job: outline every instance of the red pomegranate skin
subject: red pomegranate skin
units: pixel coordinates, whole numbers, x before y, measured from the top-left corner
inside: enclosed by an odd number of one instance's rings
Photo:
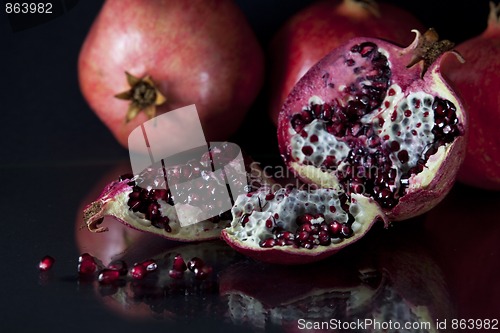
[[[157,108],[157,114],[192,104],[196,104],[207,141],[224,140],[236,130],[261,87],[263,76],[263,57],[262,50],[240,9],[231,0],[199,0],[185,1],[163,0],[142,1],[138,0],[107,0],[91,28],[80,52],[78,66],[80,87],[84,97],[97,115],[123,146],[127,147],[129,133],[149,118],[142,112],[129,122],[124,121],[130,102],[113,97],[130,89],[125,76],[125,70],[137,78],[150,76],[158,89],[166,98],[166,102]],[[176,124],[170,124],[165,132],[176,131]],[[225,122],[232,126],[219,126]]]
[[[317,2],[298,13],[285,23],[272,40],[269,52],[271,64],[270,69],[270,115],[273,122],[277,125],[278,121],[278,115],[285,100],[292,88],[305,73],[310,68],[332,50],[346,41],[355,37],[375,37],[391,41],[396,44],[405,46],[410,44],[414,37],[410,30],[426,31],[425,27],[410,13],[398,7],[380,2],[377,11],[378,15],[355,0],[331,1]]]
[[[443,71],[455,86],[460,95],[468,113],[470,129],[466,157],[458,175],[458,180],[469,185],[490,190],[500,191],[500,136],[497,131],[500,126],[500,96],[498,92],[500,88],[500,23],[493,7],[487,29],[480,35],[468,40],[457,46],[457,49],[465,59],[465,64],[458,64],[450,60],[446,62]]]

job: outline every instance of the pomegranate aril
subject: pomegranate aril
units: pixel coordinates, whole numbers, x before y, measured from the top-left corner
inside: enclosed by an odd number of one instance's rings
[[[115,270],[119,272],[120,276],[126,276],[128,272],[128,267],[125,261],[121,260],[113,260],[107,267],[108,269]]]
[[[193,271],[194,274],[196,279],[201,280],[208,278],[208,276],[212,273],[213,269],[212,267],[208,266],[203,266],[199,268],[195,268]]]
[[[130,275],[133,279],[140,280],[144,279],[146,276],[148,272],[146,268],[146,267],[141,264],[137,264],[133,266],[130,271]]]
[[[155,260],[151,259],[149,259],[139,263],[144,267],[145,267],[148,272],[151,272],[157,270],[158,266]]]
[[[39,270],[42,271],[46,271],[50,270],[55,262],[55,259],[52,257],[48,255],[46,256],[44,256],[40,261],[38,265]]]
[[[336,221],[332,221],[334,222],[329,223],[328,228],[329,226],[329,232],[332,238],[333,237],[339,237],[339,236],[341,232],[342,224]]]
[[[260,242],[260,246],[264,248],[270,248],[275,246],[276,244],[276,240],[273,238],[269,238]]]
[[[120,272],[117,270],[108,269],[104,269],[99,273],[98,278],[99,283],[106,284],[110,284],[119,281],[120,277]]]
[[[343,224],[341,230],[341,235],[346,238],[348,238],[352,236],[353,234],[353,232],[352,228],[345,224]]]
[[[331,239],[329,235],[326,231],[323,230],[319,232],[318,241],[319,239],[319,244],[322,245],[327,246],[331,244]]]
[[[201,259],[197,257],[193,257],[192,259],[187,262],[187,267],[190,271],[194,272],[195,267],[196,268],[200,268],[204,266],[205,265],[202,259]]]
[[[173,260],[173,264],[172,266],[173,270],[179,271],[180,272],[184,272],[187,268],[187,266],[184,260],[180,254],[179,254],[175,256]]]
[[[80,255],[78,262],[79,262],[78,267],[78,273],[81,275],[93,275],[98,270],[98,266],[94,257],[88,253],[84,253]]]

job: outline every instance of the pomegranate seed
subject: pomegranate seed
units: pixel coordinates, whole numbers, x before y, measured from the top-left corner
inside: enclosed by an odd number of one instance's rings
[[[328,233],[322,230],[323,231],[320,231],[318,239],[319,240],[319,244],[326,246],[331,244],[331,239]]]
[[[148,272],[155,271],[158,267],[158,266],[155,260],[151,259],[149,259],[145,261],[140,264],[145,267]]]
[[[273,200],[275,196],[273,193],[267,193],[265,199],[268,201]]]
[[[200,268],[195,268],[193,272],[194,272],[195,276],[196,279],[203,280],[207,278],[212,272],[213,271],[212,267],[208,266],[203,266]]]
[[[342,225],[342,224],[336,221],[334,221],[330,223],[329,226],[330,235],[333,237],[338,237],[341,231]]]
[[[48,255],[46,256],[44,256],[40,261],[38,266],[40,271],[47,271],[51,269],[55,261],[56,260],[52,257]]]
[[[122,260],[114,260],[116,261],[112,261],[107,267],[109,269],[118,271],[121,276],[123,276],[127,275],[128,269],[127,264]]]
[[[130,274],[133,279],[139,280],[144,279],[148,271],[147,271],[146,267],[141,264],[137,264],[130,270]]]
[[[193,257],[192,259],[188,261],[187,266],[190,271],[194,272],[195,267],[196,268],[200,268],[204,266],[204,264],[203,260],[197,257]]]
[[[270,218],[266,220],[266,227],[268,228],[272,228],[273,224],[273,222]]]
[[[184,272],[187,268],[187,266],[182,257],[180,254],[178,254],[174,257],[173,264],[173,270],[175,270],[179,272]]]
[[[307,156],[308,156],[312,155],[314,151],[312,147],[310,146],[304,146],[302,149],[302,153]]]
[[[115,282],[119,280],[120,278],[120,274],[118,270],[104,269],[99,273],[98,278],[99,283],[106,284],[110,284]]]
[[[260,242],[260,246],[264,248],[271,248],[276,245],[276,242],[274,238],[269,238]]]
[[[309,237],[309,233],[306,231],[302,231],[298,234],[297,239],[302,242],[307,240]]]
[[[348,238],[352,236],[353,232],[352,230],[349,226],[344,224],[343,226],[342,224],[341,233],[343,237]]]
[[[79,256],[78,273],[81,275],[92,275],[96,272],[98,268],[94,257],[88,253],[84,253]]]

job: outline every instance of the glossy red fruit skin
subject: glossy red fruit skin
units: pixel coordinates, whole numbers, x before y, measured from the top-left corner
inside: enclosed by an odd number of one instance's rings
[[[263,52],[240,9],[230,0],[205,1],[197,0],[187,2],[170,0],[166,1],[108,0],[93,24],[80,52],[78,67],[80,88],[89,105],[122,145],[127,147],[129,132],[148,119],[142,111],[128,123],[124,120],[130,102],[114,98],[115,95],[129,89],[125,74],[125,70],[139,79],[149,74],[167,101],[157,108],[157,114],[192,104],[196,104],[206,139],[210,141],[224,140],[237,129],[250,105],[260,89],[263,78]],[[179,132],[174,123],[164,131]],[[220,127],[220,123],[230,123],[231,126]]]
[[[278,115],[287,96],[299,79],[317,62],[333,49],[348,40],[355,37],[375,37],[385,39],[401,45],[408,45],[412,40],[413,36],[410,31],[414,29],[425,31],[423,25],[410,13],[400,8],[384,3],[378,3],[378,15],[358,2],[353,0],[323,1],[317,2],[301,11],[285,23],[273,39],[269,51],[271,64],[270,69],[270,95],[271,100],[269,110],[272,121],[278,125]]]
[[[450,60],[443,65],[443,71],[454,85],[460,95],[468,113],[470,129],[465,160],[458,174],[458,180],[469,185],[489,190],[500,191],[500,136],[497,131],[500,126],[500,96],[498,92],[500,88],[500,21],[493,5],[487,29],[480,35],[466,41],[455,47],[465,59],[465,64],[458,64]]]

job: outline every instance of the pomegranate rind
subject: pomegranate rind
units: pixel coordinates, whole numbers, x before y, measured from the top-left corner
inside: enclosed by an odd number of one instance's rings
[[[346,238],[338,243],[332,243],[327,246],[319,245],[309,249],[298,247],[294,245],[276,246],[269,248],[262,247],[254,241],[242,240],[237,236],[237,231],[241,230],[241,220],[235,216],[233,207],[233,220],[230,227],[223,230],[220,237],[229,244],[232,248],[245,255],[251,258],[264,262],[276,264],[290,265],[305,264],[319,261],[328,257],[336,253],[349,245],[354,243],[363,237],[374,224],[377,221],[383,220],[387,224],[387,219],[378,205],[372,199],[359,195],[353,194],[352,201],[357,203],[360,209],[356,217],[355,223],[359,223],[359,226],[350,238]],[[265,219],[261,219],[258,223],[265,223]],[[244,198],[243,195],[238,198]]]
[[[133,229],[158,235],[167,239],[185,242],[209,240],[218,238],[222,229],[229,225],[229,221],[222,221],[215,223],[208,221],[204,221],[186,226],[181,227],[175,211],[174,207],[165,202],[161,203],[164,216],[168,216],[170,220],[169,225],[172,231],[168,232],[163,229],[153,226],[149,220],[145,219],[142,213],[137,213],[130,210],[127,204],[128,196],[132,191],[132,187],[128,184],[129,180],[111,182],[105,189],[98,199],[91,203],[84,209],[83,218],[85,223],[90,231],[95,232],[106,232],[107,228],[99,226],[105,216],[109,216],[115,219],[121,223]]]

